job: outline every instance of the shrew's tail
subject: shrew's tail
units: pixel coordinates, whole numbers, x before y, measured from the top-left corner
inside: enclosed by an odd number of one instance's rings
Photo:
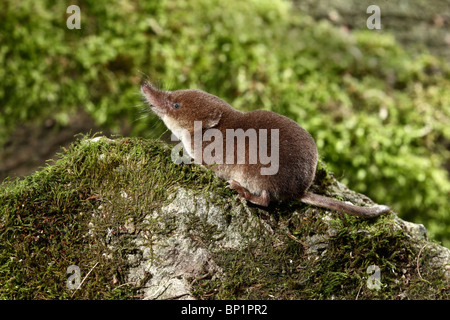
[[[383,205],[378,205],[371,207],[365,207],[357,206],[340,201],[327,197],[308,192],[299,199],[304,203],[328,209],[347,213],[356,216],[364,218],[373,218],[390,211],[390,207]]]

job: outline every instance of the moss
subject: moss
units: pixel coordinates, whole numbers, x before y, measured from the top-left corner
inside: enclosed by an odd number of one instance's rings
[[[140,103],[138,96],[140,71],[150,75],[151,80],[159,79],[170,89],[200,88],[221,97],[240,110],[268,109],[289,116],[309,131],[316,141],[321,155],[343,183],[381,202],[388,202],[405,219],[426,224],[431,235],[450,247],[450,219],[448,214],[450,186],[449,165],[450,123],[450,69],[448,61],[422,51],[406,51],[396,40],[391,31],[418,44],[419,30],[424,30],[428,36],[439,38],[442,44],[439,48],[448,51],[446,25],[441,25],[443,8],[448,8],[448,0],[433,1],[433,6],[425,6],[422,0],[409,1],[408,8],[396,1],[383,5],[383,12],[389,13],[389,19],[383,19],[383,29],[376,31],[366,29],[368,0],[349,9],[346,1],[317,4],[313,1],[255,0],[250,1],[230,0],[226,1],[210,0],[108,1],[78,0],[83,15],[82,30],[70,30],[64,26],[63,16],[71,1],[35,0],[4,0],[0,13],[2,50],[0,54],[0,75],[2,79],[0,123],[0,149],[21,132],[15,130],[27,121],[41,127],[50,117],[57,124],[54,129],[71,123],[73,112],[87,114],[106,129],[148,137],[158,137],[165,129],[154,114],[146,118],[147,109],[130,107]],[[309,8],[321,11],[319,21],[307,15]],[[321,19],[336,9],[340,19]]]
[[[333,174],[334,173],[330,172],[326,165],[320,158],[317,165],[315,179],[313,183],[313,187],[314,189],[319,191],[326,190],[329,186],[333,184],[335,180],[332,178]]]
[[[432,256],[422,258],[421,271],[418,271],[417,263],[420,247],[395,222],[394,215],[386,215],[374,220],[364,220],[351,216],[335,213],[324,215],[319,209],[306,207],[300,204],[286,207],[276,214],[277,219],[268,219],[276,234],[273,238],[259,239],[242,250],[226,250],[217,252],[215,258],[226,271],[225,281],[221,282],[205,280],[198,282],[193,289],[198,298],[234,299],[426,299],[449,299],[448,282],[442,276],[442,269],[432,268]],[[368,283],[373,273],[368,266],[379,267],[381,284],[379,288],[370,287]],[[255,213],[261,217],[268,216],[257,213],[262,210],[255,209]],[[281,238],[284,244],[280,244]]]
[[[449,298],[448,282],[443,279],[441,270],[433,265],[433,250],[422,250],[433,243],[412,241],[409,235],[395,223],[395,215],[386,215],[374,220],[363,220],[342,214],[328,212],[294,201],[273,204],[265,209],[241,204],[223,182],[210,171],[194,165],[186,166],[173,164],[170,157],[171,151],[167,145],[151,140],[121,138],[116,140],[98,139],[93,136],[83,137],[58,156],[58,160],[25,179],[2,182],[0,192],[0,299],[130,299],[136,296],[138,288],[146,283],[145,279],[132,285],[127,280],[127,271],[133,264],[131,257],[140,258],[135,241],[138,235],[145,236],[150,250],[154,236],[171,237],[176,226],[169,216],[157,220],[148,214],[164,205],[179,188],[186,188],[204,196],[206,205],[220,207],[226,219],[234,219],[229,208],[237,206],[249,213],[259,223],[236,249],[216,248],[215,244],[221,240],[217,227],[204,216],[186,214],[186,235],[194,245],[210,249],[214,262],[224,271],[221,276],[192,279],[194,296],[202,299],[394,299],[398,297],[444,299]],[[70,264],[80,266],[82,278],[88,277],[79,290],[69,291],[66,286],[68,276],[65,271]],[[376,265],[381,271],[381,286],[380,290],[368,289],[367,282],[370,276],[366,268]],[[318,185],[332,187],[334,181],[322,164],[318,170]],[[258,233],[258,228],[272,230],[268,233]]]
[[[403,230],[395,227],[392,216],[386,216],[373,221],[364,221],[353,217],[335,216],[329,222],[324,222],[322,216],[314,210],[306,209],[297,214],[293,214],[278,221],[276,225],[288,224],[291,232],[297,240],[287,236],[282,227],[277,229],[278,236],[286,241],[284,245],[277,245],[274,239],[256,242],[241,250],[226,250],[217,252],[215,259],[227,271],[223,282],[205,279],[195,284],[194,292],[198,298],[233,299],[400,299],[406,298],[415,299],[449,299],[448,283],[442,277],[442,270],[429,270],[430,260],[424,257],[422,261],[428,261],[421,271],[428,274],[418,277],[416,260],[419,250]],[[307,245],[309,237],[326,231],[333,236],[323,238],[323,244],[312,254]],[[368,270],[369,266],[376,266],[380,271],[380,289],[370,287],[368,283],[373,273]]]
[[[166,195],[180,186],[190,187],[195,180],[197,190],[208,190],[215,187],[221,193],[219,186],[223,183],[210,172],[196,166],[177,166],[171,162],[170,149],[161,143],[139,139],[100,140],[96,142],[90,142],[91,136],[79,140],[61,154],[55,164],[44,168],[23,180],[13,180],[2,183],[0,191],[0,283],[0,297],[16,299],[38,299],[71,298],[98,299],[119,298],[130,295],[130,288],[123,282],[127,252],[134,249],[130,243],[134,234],[126,234],[126,223],[133,220],[138,226],[149,211],[166,201]],[[89,276],[91,281],[85,282],[82,289],[72,293],[66,287],[68,265],[79,265],[83,277],[98,263]],[[111,246],[111,239],[119,233],[121,237]]]

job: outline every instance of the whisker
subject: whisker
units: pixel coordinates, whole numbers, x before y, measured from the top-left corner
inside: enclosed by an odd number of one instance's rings
[[[134,123],[146,118],[149,117],[150,114],[147,114],[143,115],[135,119],[133,122]]]
[[[145,103],[140,103],[142,104],[135,105],[130,107],[136,108],[141,107],[145,107],[146,106]]]
[[[144,75],[145,80],[148,80],[150,78],[149,75],[138,69],[137,68],[137,72],[141,74],[143,77]]]

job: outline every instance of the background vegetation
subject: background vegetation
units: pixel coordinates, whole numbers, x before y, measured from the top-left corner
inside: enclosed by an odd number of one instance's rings
[[[337,27],[325,20],[316,20],[300,11],[291,2],[268,0],[237,1],[199,0],[186,1],[164,0],[152,1],[122,0],[100,1],[21,1],[5,0],[0,16],[0,148],[13,138],[17,127],[30,122],[40,124],[52,117],[61,127],[68,123],[73,114],[83,111],[95,120],[99,126],[146,137],[159,137],[165,129],[153,116],[142,118],[139,84],[146,76],[170,88],[199,88],[219,96],[241,110],[266,109],[287,115],[306,128],[315,138],[322,158],[339,179],[353,189],[368,195],[378,202],[391,205],[402,218],[425,224],[432,236],[450,246],[450,181],[448,171],[450,167],[450,68],[448,63],[427,52],[413,53],[404,49],[388,31],[353,30]],[[66,26],[66,7],[75,3],[81,7],[81,30],[69,30]]]

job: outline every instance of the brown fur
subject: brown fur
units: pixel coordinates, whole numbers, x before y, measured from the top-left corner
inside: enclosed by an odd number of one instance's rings
[[[262,175],[260,169],[268,166],[260,163],[250,164],[249,157],[250,153],[248,139],[245,140],[245,163],[237,164],[237,143],[234,144],[234,164],[225,164],[226,153],[230,152],[223,143],[224,151],[222,164],[213,165],[212,169],[222,178],[228,181],[231,188],[236,190],[240,196],[258,205],[267,206],[272,198],[277,200],[298,198],[305,203],[340,211],[363,217],[374,217],[390,210],[387,206],[377,206],[369,208],[356,206],[307,192],[314,179],[318,156],[317,149],[314,140],[309,133],[293,121],[284,116],[269,111],[259,110],[243,113],[235,109],[221,99],[208,93],[198,90],[161,91],[153,87],[148,83],[144,83],[141,88],[143,95],[152,108],[161,118],[172,132],[180,138],[188,149],[190,147],[192,158],[198,159],[194,146],[194,121],[202,121],[202,134],[208,129],[216,129],[220,131],[225,139],[227,129],[241,129],[245,132],[249,129],[268,129],[267,150],[272,151],[270,129],[279,129],[279,167],[276,175]],[[184,129],[188,131],[191,138],[190,146],[184,141],[180,129]],[[200,152],[204,150],[210,142],[204,141]],[[201,162],[206,165],[204,158]]]

